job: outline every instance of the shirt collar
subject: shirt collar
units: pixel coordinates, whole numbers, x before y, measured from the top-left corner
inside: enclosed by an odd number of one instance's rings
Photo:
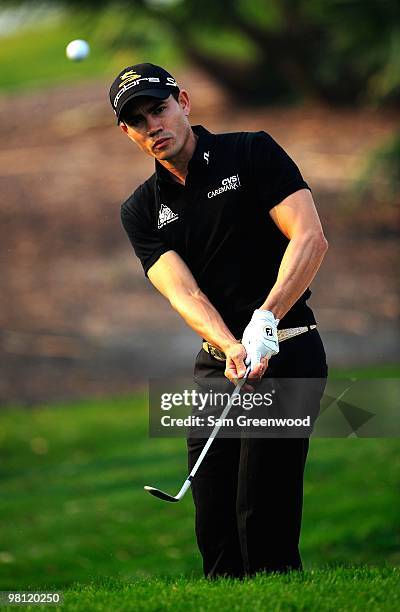
[[[212,159],[212,151],[215,135],[208,131],[207,129],[200,125],[192,126],[192,130],[198,138],[195,150],[192,157],[189,162],[188,167],[188,179],[193,177],[193,175],[202,175],[207,172]],[[157,179],[163,181],[171,182],[176,184],[176,181],[174,181],[170,172],[155,159],[155,168]]]

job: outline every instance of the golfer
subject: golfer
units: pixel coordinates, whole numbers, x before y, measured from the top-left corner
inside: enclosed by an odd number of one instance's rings
[[[327,245],[311,193],[297,166],[273,138],[263,131],[214,134],[201,126],[191,126],[189,119],[191,104],[189,95],[165,69],[145,62],[121,70],[110,88],[110,100],[120,128],[142,151],[155,159],[155,173],[134,191],[121,208],[122,223],[149,280],[204,341],[195,363],[195,378],[218,376],[234,381],[244,376],[247,364],[252,366],[248,381],[251,386],[264,377],[327,378],[326,358],[313,313],[306,302],[311,294],[308,288],[322,262]],[[241,577],[259,572],[302,570],[299,547],[303,494],[303,475],[309,444],[308,438],[216,438],[192,484],[192,490],[196,511],[196,534],[206,577]],[[189,469],[193,466],[204,445],[205,439],[188,439]]]

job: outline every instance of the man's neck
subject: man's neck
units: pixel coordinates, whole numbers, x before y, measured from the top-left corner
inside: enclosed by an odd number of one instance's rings
[[[188,135],[187,141],[177,156],[167,160],[158,160],[161,165],[173,175],[173,179],[177,182],[184,185],[188,172],[188,166],[189,162],[193,156],[196,146],[198,138],[191,129]]]

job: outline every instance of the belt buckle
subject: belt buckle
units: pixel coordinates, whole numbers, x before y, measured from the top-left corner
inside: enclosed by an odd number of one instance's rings
[[[207,352],[214,358],[220,361],[225,361],[225,355],[216,347],[207,342],[206,344],[207,346]]]
[[[222,360],[221,351],[220,351],[215,347],[211,345],[209,345],[210,350],[210,354],[215,358],[219,360]]]
[[[216,352],[216,348],[212,345],[208,343],[207,346],[208,344],[208,349],[211,356],[215,358],[216,357],[215,352]]]

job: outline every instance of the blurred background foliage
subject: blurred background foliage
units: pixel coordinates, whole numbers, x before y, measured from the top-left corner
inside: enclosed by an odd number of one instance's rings
[[[393,0],[241,0],[226,0],[219,2],[211,0],[70,0],[49,0],[35,3],[42,36],[35,44],[33,53],[39,59],[40,43],[52,33],[58,41],[63,30],[78,31],[96,45],[97,63],[90,68],[96,72],[103,72],[107,67],[107,57],[127,51],[141,57],[155,57],[168,63],[185,60],[206,70],[228,91],[236,102],[253,104],[310,100],[339,105],[371,105],[392,106],[400,102],[400,3]],[[19,14],[24,22],[28,5],[32,16],[32,2],[5,1],[3,7],[9,6],[8,16]],[[7,75],[2,75],[2,82],[6,85]]]
[[[371,198],[376,201],[380,201],[382,205],[389,206],[395,205],[398,206],[399,201],[398,196],[400,188],[400,131],[388,139],[386,139],[382,145],[374,150],[366,157],[365,166],[354,186],[355,203],[359,202],[366,197]]]
[[[0,50],[0,88],[8,90],[34,87],[103,75],[113,75],[122,65],[147,60],[176,68],[189,63],[207,72],[229,95],[234,105],[254,106],[259,105],[313,103],[345,107],[397,108],[400,102],[400,2],[393,0],[226,0],[219,2],[212,0],[52,0],[32,2],[5,0],[0,15],[0,34],[4,40]],[[364,195],[367,189],[379,194],[382,174],[390,178],[384,182],[390,198],[400,189],[400,132],[371,156],[357,184],[358,193]],[[65,62],[64,49],[70,39],[86,38],[96,52],[78,66]]]

